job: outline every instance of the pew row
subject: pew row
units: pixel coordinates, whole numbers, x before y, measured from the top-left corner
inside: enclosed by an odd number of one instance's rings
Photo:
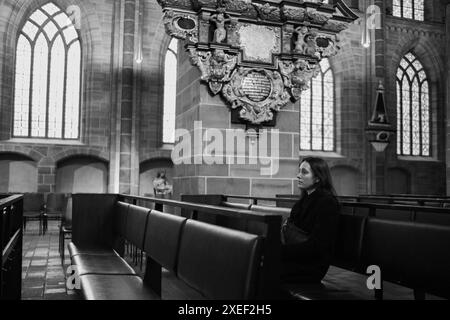
[[[445,225],[445,209],[420,207],[411,218],[408,206],[377,204],[371,204],[367,207],[361,203],[348,203],[350,208],[366,209],[366,211],[340,215],[334,260],[327,275],[320,285],[284,283],[283,288],[291,298],[302,299],[382,299],[383,295],[390,299],[395,299],[397,291],[406,288],[412,288],[414,299],[424,299],[426,293],[446,298],[450,298],[450,256],[447,249],[450,244],[450,227]],[[368,290],[366,283],[368,276],[367,267],[372,265],[380,267],[383,287],[378,290]],[[260,210],[265,212],[280,213],[284,218],[289,215],[290,209],[248,204],[249,210]],[[233,203],[224,197],[224,206],[233,207]],[[376,208],[377,217],[373,217]],[[402,211],[406,214],[400,218]],[[393,212],[396,208],[400,212]],[[190,196],[192,202],[194,196]],[[344,202],[344,212],[346,207]]]
[[[69,246],[72,264],[76,266],[80,279],[82,296],[90,300],[153,300],[161,298],[161,276],[162,268],[170,271],[180,280],[198,292],[206,299],[252,299],[256,297],[258,280],[262,258],[262,237],[244,232],[229,229],[125,203],[119,201],[112,204],[113,218],[112,228],[97,230],[112,241],[89,242],[89,236],[83,238],[80,234],[80,230],[75,227],[73,241]],[[128,241],[147,254],[145,274],[142,280],[119,254],[123,249],[123,240]],[[74,211],[82,198],[74,194]],[[74,225],[81,223],[74,216]],[[90,219],[102,219],[100,215]]]
[[[425,293],[439,297],[450,298],[450,256],[447,251],[450,243],[450,227],[404,221],[395,221],[380,219],[372,217],[364,217],[341,214],[336,242],[335,258],[332,266],[321,284],[308,285],[291,283],[284,285],[284,289],[293,297],[306,300],[323,299],[383,299],[383,294],[391,299],[395,298],[395,286],[400,286],[412,289],[414,299],[425,299]],[[368,266],[376,266],[380,267],[381,283],[381,289],[369,290],[366,282],[370,274],[366,273]]]

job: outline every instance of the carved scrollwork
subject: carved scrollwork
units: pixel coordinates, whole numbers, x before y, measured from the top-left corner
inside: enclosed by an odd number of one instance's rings
[[[341,0],[335,5],[324,4],[323,0],[307,1],[191,0],[157,0],[163,9],[165,26],[169,35],[190,41],[186,45],[190,53],[192,62],[201,72],[201,80],[207,83],[213,95],[220,93],[235,110],[232,116],[235,120],[237,112],[243,122],[249,122],[255,125],[265,124],[273,120],[276,111],[283,107],[291,100],[299,100],[302,91],[308,89],[311,80],[319,71],[318,65],[321,59],[335,55],[339,49],[337,33],[347,28],[350,23],[358,18]]]
[[[236,66],[237,62],[237,57],[226,53],[220,49],[216,49],[213,51],[200,51],[190,47],[191,60],[194,65],[198,66],[202,74],[201,78],[203,81],[207,81],[211,90],[214,94],[218,94],[222,89],[223,83],[231,80],[230,75]]]
[[[336,37],[312,31],[308,28],[303,26],[294,29],[297,34],[297,39],[295,45],[294,52],[300,54],[307,56],[313,57],[317,59],[321,59],[325,57],[329,57],[335,55],[339,48],[336,43],[337,42]]]
[[[192,2],[196,8],[216,8],[218,3],[217,2],[219,1],[215,0],[192,0]]]
[[[256,9],[260,18],[264,20],[277,21],[281,20],[280,19],[280,10],[278,7],[272,6],[268,3],[264,4],[264,5],[256,3],[253,3],[253,5]]]
[[[192,8],[192,4],[191,0],[157,0],[157,1],[163,9],[164,8],[169,7],[173,7],[183,9],[190,9]]]
[[[166,10],[163,20],[168,34],[179,39],[183,39],[184,40],[189,39],[190,41],[195,43],[198,42],[198,19],[196,15],[181,13],[176,13],[172,10]]]
[[[279,61],[279,65],[280,71],[283,76],[285,86],[290,89],[291,94],[294,100],[300,99],[301,93],[303,91],[309,89],[309,85],[310,81],[313,77],[317,76],[320,71],[317,63],[304,60],[298,59],[294,61]]]
[[[325,29],[335,32],[340,32],[348,28],[348,23],[344,22],[334,21],[329,20],[324,26]]]
[[[319,24],[321,25],[326,23],[326,22],[332,18],[332,15],[327,13],[320,12],[314,9],[310,9],[306,11],[306,16],[308,20],[310,23]]]
[[[256,68],[245,68],[241,67],[234,71],[231,77],[231,81],[225,85],[222,92],[226,100],[235,108],[241,107],[240,114],[241,119],[248,121],[254,124],[260,124],[272,120],[274,115],[272,111],[278,111],[289,102],[290,97],[284,85],[283,80],[279,72]]]
[[[305,26],[302,26],[295,29],[295,33],[297,34],[297,39],[295,43],[295,47],[294,52],[300,54],[317,58],[320,58],[318,51],[317,45],[315,40],[317,36],[317,33],[311,32],[309,28]]]
[[[252,18],[254,19],[257,18],[258,14],[254,6],[249,2],[244,1],[246,0],[223,0],[223,4],[227,10],[228,11],[236,12],[240,13],[243,17]]]
[[[287,6],[283,7],[281,11],[282,17],[284,21],[288,21],[289,20],[297,22],[302,22],[305,20],[306,16],[306,8],[286,7]]]

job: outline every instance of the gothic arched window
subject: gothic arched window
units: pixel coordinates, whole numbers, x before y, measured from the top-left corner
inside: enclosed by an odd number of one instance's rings
[[[310,81],[310,88],[302,93],[300,103],[300,150],[326,151],[334,151],[334,138],[335,134],[334,125],[334,111],[335,107],[334,90],[334,79],[332,70],[328,59],[323,59],[320,63],[320,73]]]
[[[408,53],[401,61],[397,71],[397,153],[400,155],[425,156],[430,156],[430,109],[429,86],[426,73],[421,63],[412,53]]]
[[[163,143],[174,143],[175,141],[176,98],[177,64],[177,59],[178,39],[172,38],[166,53],[165,61],[164,76],[164,95],[163,128]]]
[[[393,16],[407,18],[422,21],[424,20],[424,0],[393,0]]]
[[[32,13],[24,25],[19,35],[16,50],[15,73],[15,84],[13,137],[73,139],[79,139],[80,98],[81,86],[81,45],[77,31],[66,13],[52,3],[48,3]]]

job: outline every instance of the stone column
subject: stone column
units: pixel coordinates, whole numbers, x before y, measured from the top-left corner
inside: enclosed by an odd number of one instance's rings
[[[136,23],[136,17],[138,14],[139,0],[124,0],[116,3],[116,17],[121,22],[115,25],[115,39],[116,47],[114,51],[115,55],[113,65],[116,66],[112,71],[115,76],[115,92],[118,94],[114,97],[116,102],[115,106],[112,110],[113,116],[113,128],[111,144],[110,192],[116,192],[128,194],[137,194],[138,188],[138,169],[136,165],[138,158],[136,132],[136,93],[135,91],[137,68],[135,61]]]
[[[298,169],[299,145],[299,115],[298,104],[289,104],[278,113],[275,129],[279,130],[279,139],[274,135],[268,135],[268,144],[262,143],[261,137],[257,140],[245,134],[245,125],[231,123],[231,108],[220,95],[213,96],[206,84],[201,83],[200,72],[197,67],[192,66],[187,52],[181,50],[178,67],[176,129],[185,129],[188,133],[187,137],[190,144],[191,155],[185,159],[185,163],[175,163],[174,184],[174,197],[178,199],[181,194],[235,194],[273,197],[277,194],[293,194],[296,190],[295,178]],[[222,136],[223,140],[217,143],[223,146],[224,152],[223,156],[218,155],[217,159],[222,159],[223,163],[211,163],[211,159],[206,159],[205,147],[215,144],[213,137],[217,134]],[[261,155],[273,156],[274,169],[278,162],[279,169],[268,175],[263,171],[269,167]],[[239,143],[229,137],[234,133],[240,133],[243,138]],[[179,150],[178,146],[186,142],[183,138],[175,147],[174,151]],[[203,137],[207,130],[212,135]],[[238,152],[239,147],[243,149],[242,155]],[[238,153],[243,156],[237,158]],[[201,130],[198,122],[201,121]]]
[[[446,135],[446,171],[447,191],[447,195],[450,195],[450,136],[450,67],[449,69],[450,63],[450,57],[448,54],[450,51],[450,4],[448,4],[446,8],[446,53],[447,59],[446,63],[447,67],[446,92],[447,110]]]
[[[380,26],[381,28],[373,30],[375,41],[374,45],[375,55],[375,73],[372,77],[371,86],[371,93],[367,96],[371,97],[370,110],[369,116],[371,116],[374,105],[376,99],[375,90],[380,80],[382,81],[384,85],[388,82],[386,78],[385,65],[386,50],[385,45],[385,21],[386,5],[384,0],[375,0],[374,4],[380,8]],[[392,148],[392,143],[383,153],[376,152],[375,158],[376,169],[376,187],[375,192],[378,194],[385,194],[386,170],[386,165],[387,159],[386,155],[390,148]]]

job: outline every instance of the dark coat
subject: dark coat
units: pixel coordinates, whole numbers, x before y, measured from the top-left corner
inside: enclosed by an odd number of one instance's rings
[[[339,203],[336,198],[330,193],[319,189],[307,196],[307,193],[293,206],[289,220],[306,233],[305,241],[301,243],[282,245],[282,258],[284,262],[295,262],[304,266],[309,266],[313,268],[317,268],[328,269],[333,257],[334,251],[334,245],[336,237],[340,207]]]

